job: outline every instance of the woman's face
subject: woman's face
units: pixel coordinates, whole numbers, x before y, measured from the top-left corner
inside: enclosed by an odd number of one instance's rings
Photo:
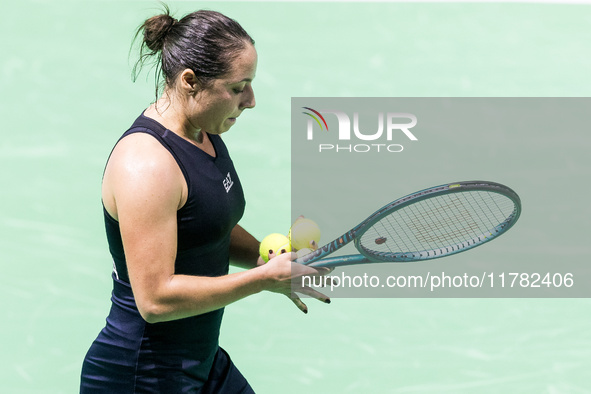
[[[233,126],[244,109],[255,107],[255,101],[252,83],[256,73],[257,61],[257,54],[253,45],[249,43],[232,62],[230,72],[220,78],[213,80],[212,84],[205,88],[198,91],[189,101],[187,108],[187,116],[192,126],[196,128],[211,134],[220,134],[229,130]]]

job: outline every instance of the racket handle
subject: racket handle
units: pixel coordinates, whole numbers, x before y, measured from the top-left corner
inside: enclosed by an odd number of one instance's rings
[[[333,267],[349,265],[368,263],[376,262],[364,256],[359,254],[360,255],[350,255],[327,258],[315,261],[307,265],[311,267]]]

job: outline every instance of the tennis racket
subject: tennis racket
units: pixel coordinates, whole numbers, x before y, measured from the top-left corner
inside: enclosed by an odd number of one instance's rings
[[[520,197],[509,187],[494,182],[478,181],[467,181],[447,184],[422,190],[393,201],[371,215],[361,223],[338,238],[308,254],[296,259],[297,263],[317,267],[332,267],[355,264],[385,262],[412,262],[439,258],[462,252],[481,245],[494,239],[509,230],[519,218],[521,211]],[[326,258],[352,241],[360,254]]]

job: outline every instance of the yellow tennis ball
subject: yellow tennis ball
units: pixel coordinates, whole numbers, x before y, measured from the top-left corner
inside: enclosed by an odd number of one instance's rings
[[[291,246],[288,237],[282,234],[277,233],[273,233],[265,237],[261,243],[259,249],[260,256],[262,257],[265,262],[269,262],[269,251],[273,252],[277,255],[284,253],[291,252]]]
[[[298,250],[312,247],[309,242],[314,241],[319,245],[321,234],[320,229],[316,223],[310,219],[304,218],[298,218],[291,227],[289,233],[289,239],[293,249]]]

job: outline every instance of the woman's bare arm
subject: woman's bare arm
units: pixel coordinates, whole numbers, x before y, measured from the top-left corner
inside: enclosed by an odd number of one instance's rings
[[[281,255],[264,265],[250,270],[219,277],[206,277],[174,274],[177,240],[177,211],[186,197],[186,186],[181,172],[173,158],[152,136],[137,132],[120,141],[110,158],[105,174],[103,188],[103,201],[108,212],[119,221],[130,281],[138,309],[145,320],[152,323],[189,317],[218,309],[247,296],[265,290],[278,292],[299,300],[291,291],[291,280],[294,273],[289,255]],[[240,255],[242,262],[252,261],[252,246],[252,240],[242,228],[236,228],[232,234],[234,241],[234,256]],[[302,266],[295,275],[318,275],[324,271]],[[309,289],[302,290],[317,298],[327,298]],[[305,305],[295,302],[304,311]]]

